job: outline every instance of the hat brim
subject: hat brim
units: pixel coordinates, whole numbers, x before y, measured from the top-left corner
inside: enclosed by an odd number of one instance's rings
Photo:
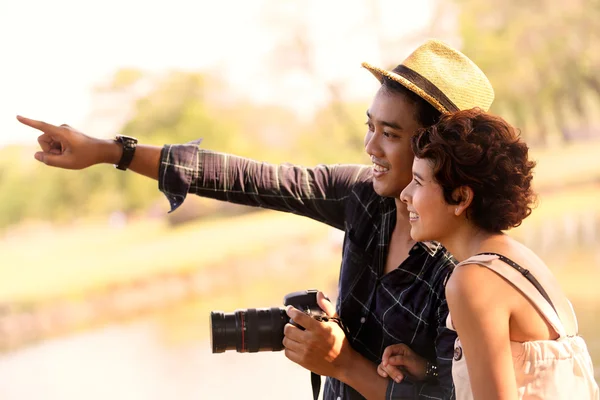
[[[364,61],[361,65],[368,70],[382,83],[384,76],[400,84],[409,90],[413,92],[425,100],[443,114],[451,112],[443,106],[440,102],[421,88],[402,76],[399,75],[391,71],[376,67]]]

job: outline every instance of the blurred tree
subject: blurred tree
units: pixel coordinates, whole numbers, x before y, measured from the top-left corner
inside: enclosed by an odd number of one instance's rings
[[[266,23],[278,38],[266,64],[271,78],[275,82],[281,82],[281,87],[285,87],[288,78],[294,82],[303,81],[303,88],[313,92],[311,98],[320,100],[314,102],[311,117],[302,121],[295,119],[301,126],[302,134],[295,136],[293,142],[297,151],[293,158],[286,160],[306,164],[352,162],[364,161],[363,127],[365,111],[369,104],[348,100],[347,94],[350,83],[327,77],[318,66],[319,37],[314,35],[309,28],[315,9],[315,2],[306,6],[270,0],[265,3],[263,17]],[[365,19],[359,19],[346,29],[352,30],[371,31],[377,23],[367,24]],[[356,3],[351,7],[361,7],[368,13],[374,2],[361,1]],[[385,46],[390,44],[382,40],[376,45]]]
[[[327,163],[365,163],[369,161],[365,154],[363,141],[366,130],[365,125],[366,118],[365,111],[368,107],[368,102],[341,103],[343,102],[334,100],[318,110],[313,120],[304,127],[305,131],[297,137],[297,147],[300,153],[304,154],[303,163],[313,165]]]
[[[507,117],[520,128],[530,141],[544,144],[554,137],[567,141],[577,137],[588,137],[594,129],[598,132],[600,121],[596,116],[600,105],[600,80],[594,72],[600,67],[600,52],[596,51],[600,37],[600,2],[596,0],[538,0],[525,2],[517,0],[495,0],[484,2],[473,0],[455,0],[460,10],[460,30],[463,41],[463,49],[488,75],[496,91],[496,98],[492,110]]]
[[[0,227],[6,226],[18,222],[23,219],[26,214],[27,208],[27,203],[22,199],[29,199],[33,193],[29,184],[24,185],[20,182],[25,182],[24,174],[20,167],[23,165],[23,157],[17,146],[6,146],[0,150]]]
[[[217,79],[195,72],[173,71],[157,81],[153,89],[136,101],[133,111],[133,117],[123,126],[121,133],[137,137],[141,142],[158,144],[173,143],[185,143],[200,138],[209,143],[211,148],[234,152],[247,149],[250,137],[237,128],[215,103],[211,96],[219,89]],[[118,190],[124,194],[124,210],[129,212],[146,208],[159,199],[161,195],[156,189],[156,183],[142,179],[132,174],[124,174],[118,177]]]

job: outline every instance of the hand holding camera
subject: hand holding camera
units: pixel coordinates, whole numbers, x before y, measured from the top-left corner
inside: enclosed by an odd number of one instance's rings
[[[354,352],[345,336],[345,332],[335,312],[335,307],[322,293],[315,290],[292,292],[284,297],[285,308],[281,307],[240,309],[232,313],[213,311],[210,316],[212,353],[219,353],[230,350],[240,352],[279,351],[285,349],[285,354],[288,359],[317,374],[326,376],[339,377],[341,373],[340,366],[347,365]]]
[[[285,354],[287,358],[305,368],[319,375],[335,377],[339,379],[343,373],[342,368],[351,365],[351,359],[354,353],[347,339],[343,328],[337,319],[334,305],[319,291],[317,297],[317,304],[325,313],[326,317],[317,320],[294,308],[288,307],[287,314],[294,322],[305,329],[301,329],[292,324],[287,324],[284,329],[284,335],[283,344],[285,348]]]
[[[228,314],[218,311],[211,312],[210,318],[212,353],[219,353],[229,350],[240,352],[276,351],[283,350],[284,328],[288,323],[293,324],[301,328],[303,327],[289,318],[285,308],[277,307],[255,309],[257,308],[240,309]],[[327,319],[327,315],[319,306],[317,302],[317,290],[306,290],[290,293],[285,296],[283,302],[286,307],[292,307],[306,318],[320,321]]]

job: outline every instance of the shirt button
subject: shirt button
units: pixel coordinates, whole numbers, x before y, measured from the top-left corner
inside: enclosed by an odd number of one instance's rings
[[[361,317],[360,322],[361,324],[365,323],[366,319],[365,317]]]
[[[336,400],[341,400],[341,396],[338,396]]]

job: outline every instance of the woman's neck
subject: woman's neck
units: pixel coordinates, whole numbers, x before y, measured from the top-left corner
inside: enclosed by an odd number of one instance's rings
[[[439,241],[459,262],[479,253],[484,246],[483,244],[492,238],[503,234],[492,233],[485,231],[470,224],[466,223],[458,226],[447,236]]]

